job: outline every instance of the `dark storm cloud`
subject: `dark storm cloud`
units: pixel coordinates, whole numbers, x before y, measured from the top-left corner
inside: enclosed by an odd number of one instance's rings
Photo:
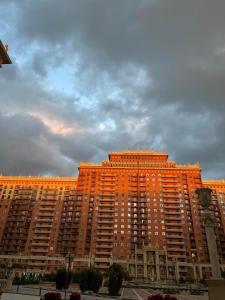
[[[39,120],[22,114],[11,116],[4,116],[0,115],[0,120],[1,124],[0,131],[1,140],[0,157],[1,165],[0,172],[6,175],[38,175],[43,174],[47,175],[51,172],[61,175],[66,175],[66,162],[54,148],[49,139],[47,130]]]
[[[15,1],[1,1],[0,6],[6,8],[10,3],[13,13],[16,8],[15,26],[18,51],[25,51],[28,56],[25,67],[26,71],[16,67],[2,71],[0,80],[1,98],[3,113],[11,111],[34,118],[42,124],[42,131],[47,142],[46,158],[51,148],[55,154],[49,164],[42,157],[33,159],[40,162],[40,168],[34,169],[38,172],[60,173],[71,172],[72,161],[105,159],[107,151],[128,148],[153,147],[157,150],[165,150],[180,163],[200,161],[203,167],[203,175],[214,177],[225,176],[225,122],[224,118],[225,108],[225,2],[221,0],[169,0],[147,1],[125,0],[121,1],[89,0],[66,1],[54,0],[27,1],[21,0],[19,4]],[[66,66],[72,68],[75,89],[80,96],[69,96],[59,92],[52,91],[47,82],[49,69],[53,71]],[[63,123],[65,127],[73,130],[66,134],[52,131],[45,119],[51,122]],[[11,126],[17,126],[19,120],[11,117]],[[37,143],[44,153],[45,149],[39,138]],[[60,167],[63,158],[70,162],[66,165]],[[30,171],[28,163],[24,170]],[[4,156],[7,158],[7,148]]]

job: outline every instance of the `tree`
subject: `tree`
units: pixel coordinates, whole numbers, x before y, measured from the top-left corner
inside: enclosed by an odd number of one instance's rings
[[[68,289],[69,283],[70,285],[71,275],[72,275],[70,271],[69,273],[66,269],[60,269],[57,271],[56,278],[56,289],[60,290],[65,289],[65,290]]]
[[[109,293],[110,295],[114,296],[118,295],[119,290],[121,289],[123,278],[123,270],[121,266],[121,265],[115,263],[111,265],[108,272],[109,276],[109,283],[108,287]]]
[[[91,282],[90,286],[90,290],[95,291],[93,292],[97,293],[102,284],[103,278],[102,274],[99,272],[95,270],[92,270]]]
[[[89,269],[84,269],[80,271],[79,276],[79,286],[81,291],[83,292],[89,290]]]
[[[95,270],[90,268],[91,269],[85,269],[81,270],[78,276],[79,285],[82,292],[89,290],[95,292],[96,294],[101,286],[103,278],[101,273]]]

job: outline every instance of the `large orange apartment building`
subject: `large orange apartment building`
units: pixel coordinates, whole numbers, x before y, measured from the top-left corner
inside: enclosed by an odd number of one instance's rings
[[[133,277],[152,280],[175,279],[191,276],[197,278],[210,277],[211,268],[209,258],[205,233],[201,215],[201,209],[195,190],[201,187],[209,187],[214,191],[212,204],[211,208],[215,219],[215,233],[217,237],[217,246],[220,258],[221,269],[225,269],[225,181],[202,181],[200,164],[180,165],[168,160],[168,153],[142,150],[131,150],[119,152],[110,152],[109,160],[98,163],[80,163],[79,170],[77,178],[47,178],[25,177],[0,177],[0,263],[18,263],[23,264],[27,272],[51,272],[65,264],[65,257],[68,253],[73,256],[73,269],[79,269],[86,266],[92,266],[104,272],[113,261],[121,263]]]

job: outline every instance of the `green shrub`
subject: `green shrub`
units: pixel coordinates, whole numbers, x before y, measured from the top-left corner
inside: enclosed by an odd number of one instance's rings
[[[122,265],[116,264],[115,263],[110,266],[108,274],[109,274],[109,281],[108,290],[110,295],[114,296],[118,295],[120,289],[121,289],[123,278],[123,270],[121,266]]]
[[[90,290],[96,293],[97,293],[102,284],[103,278],[102,274],[99,272],[95,270],[92,270],[91,281],[90,286]]]
[[[60,269],[57,271],[56,278],[56,289],[60,290],[64,289],[68,289],[71,279],[72,274],[65,269]]]
[[[81,291],[83,292],[88,290],[93,291],[96,293],[97,293],[102,284],[102,282],[103,278],[101,273],[93,269],[84,269],[80,271],[78,276],[78,280],[80,288]]]
[[[225,271],[222,270],[221,273],[222,278],[224,278],[225,280]]]
[[[75,283],[79,283],[79,280],[80,272],[73,272],[72,275],[72,282]]]

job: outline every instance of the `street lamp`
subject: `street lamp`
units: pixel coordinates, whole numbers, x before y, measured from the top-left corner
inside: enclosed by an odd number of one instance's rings
[[[65,256],[65,260],[67,265],[67,271],[70,272],[71,270],[71,265],[73,261],[74,256],[70,254],[68,254]]]
[[[74,256],[68,253],[65,257],[66,265],[66,278],[65,293],[65,298],[66,300],[66,295],[68,287],[69,287],[70,279],[71,273],[70,275],[71,271],[71,267],[74,257]]]

